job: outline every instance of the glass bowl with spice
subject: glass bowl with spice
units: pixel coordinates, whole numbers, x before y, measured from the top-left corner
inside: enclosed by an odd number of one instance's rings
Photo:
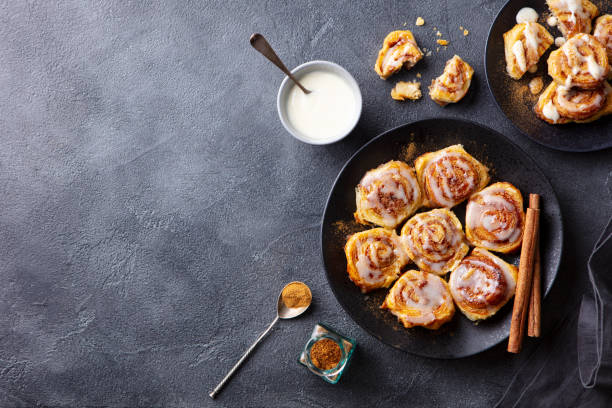
[[[310,371],[319,376],[328,382],[334,384],[339,381],[344,371],[347,367],[356,346],[355,340],[342,336],[325,324],[319,323],[315,326],[310,338],[306,344],[298,361],[307,367]]]

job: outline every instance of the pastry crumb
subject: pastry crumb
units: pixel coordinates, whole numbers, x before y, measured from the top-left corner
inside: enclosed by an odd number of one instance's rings
[[[425,24],[425,20],[421,17],[417,17],[415,24],[418,26],[423,26]]]
[[[529,89],[531,93],[531,94],[535,95],[539,94],[543,87],[544,83],[542,77],[538,76],[539,77],[534,77],[529,83]]]
[[[417,78],[421,78],[421,73],[417,73],[416,76]]]
[[[438,39],[437,42],[440,45],[446,46],[450,43],[446,40],[442,39]]]
[[[403,26],[406,26],[407,24],[407,22],[405,22],[404,21]]]
[[[431,56],[432,52],[430,49],[429,51],[427,51],[426,55],[425,53],[426,57],[427,57]]]
[[[437,31],[436,34],[436,36],[441,37],[442,35],[440,31]]]
[[[466,29],[463,30],[463,35],[466,36],[469,34],[469,31]]]
[[[441,47],[437,47],[436,50],[436,52],[439,52],[440,48]]]
[[[409,82],[399,81],[391,91],[391,97],[396,100],[402,101],[407,100],[417,100],[421,98],[422,94],[420,89],[421,83],[419,82]]]

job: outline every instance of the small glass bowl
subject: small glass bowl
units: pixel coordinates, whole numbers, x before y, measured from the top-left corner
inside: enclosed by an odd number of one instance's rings
[[[328,382],[334,384],[339,381],[343,373],[347,368],[356,345],[355,340],[341,335],[336,332],[328,326],[319,322],[315,327],[298,360],[299,363],[307,367],[313,373]],[[338,364],[334,367],[328,370],[323,370],[314,365],[310,357],[310,352],[313,345],[318,341],[325,338],[330,339],[336,343],[340,348],[342,356]]]

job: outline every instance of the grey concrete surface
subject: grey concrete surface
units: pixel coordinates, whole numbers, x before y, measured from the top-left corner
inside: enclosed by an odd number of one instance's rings
[[[341,311],[326,282],[319,255],[318,229],[327,194],[339,169],[358,147],[384,130],[413,120],[440,115],[473,119],[501,131],[538,161],[557,191],[564,215],[566,249],[558,282],[544,305],[546,329],[587,287],[585,259],[611,210],[612,150],[574,155],[548,150],[518,133],[493,103],[483,72],[483,54],[488,28],[503,1],[385,2],[368,1],[220,2],[102,1],[0,2],[0,407],[24,406],[313,407],[343,406],[486,407],[498,399],[518,366],[527,360],[535,341],[519,356],[506,355],[503,345],[465,360],[441,361],[420,358],[389,348],[366,334]],[[313,59],[333,60],[347,68],[362,86],[364,113],[355,132],[345,141],[326,147],[308,146],[289,137],[276,117],[275,96],[283,75],[248,46],[248,37],[254,30],[265,34],[289,67]],[[460,104],[442,109],[426,98],[416,103],[397,104],[388,96],[392,84],[379,80],[372,68],[378,47],[388,31],[412,24],[421,15],[428,24],[414,31],[421,45],[435,49],[434,25],[450,42],[449,48],[433,55],[397,79],[413,78],[420,71],[425,85],[442,70],[445,60],[457,52],[475,67],[475,79],[469,97]],[[328,385],[295,362],[316,321],[325,321],[360,342],[352,366],[338,385]],[[215,402],[207,393],[274,317],[275,297],[285,282],[298,279],[310,283],[316,300],[310,313],[296,321],[281,322]],[[465,38],[459,29],[460,24],[471,31]]]

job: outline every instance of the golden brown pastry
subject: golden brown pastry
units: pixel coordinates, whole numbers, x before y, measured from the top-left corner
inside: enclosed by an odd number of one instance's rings
[[[474,158],[465,151],[462,145],[454,145],[438,151],[427,153],[417,158],[415,162],[417,177],[423,193],[423,205],[430,208],[441,207],[452,207],[460,203],[476,192],[485,187],[489,181],[488,168]]]
[[[433,80],[429,88],[431,98],[440,105],[444,106],[449,103],[455,103],[461,100],[465,95],[469,89],[474,71],[472,67],[464,61],[459,56],[455,55],[451,59],[447,61],[443,74],[437,78]]]
[[[423,58],[423,54],[419,48],[413,35],[410,30],[399,30],[389,33],[383,42],[383,46],[379,52],[377,60],[374,68],[377,73],[382,79],[386,79],[393,74],[399,71],[403,67],[410,70],[417,62]]]
[[[515,25],[514,27],[503,35],[506,64],[507,73],[514,79],[519,79],[531,68],[537,65],[540,58],[554,42],[552,35],[541,25],[535,22],[528,22]]]
[[[357,210],[354,215],[356,220],[361,223],[371,223],[388,228],[394,228],[415,212],[422,204],[422,193],[416,177],[415,170],[402,161],[390,161],[366,173],[356,188],[356,204]]]
[[[436,209],[428,212],[420,213],[411,218],[404,226],[401,231],[401,242],[408,255],[421,270],[438,275],[443,275],[452,270],[469,251],[460,221],[449,209]]]
[[[601,88],[590,90],[569,89],[552,82],[544,91],[540,96],[534,108],[535,113],[540,119],[552,124],[564,124],[572,122],[584,123],[596,120],[606,115],[612,114],[612,87],[606,81]]]
[[[457,268],[452,271],[449,280],[450,292],[457,306],[465,316],[474,321],[488,318],[492,316],[511,299],[515,292],[516,283],[518,271],[516,267],[507,263],[501,259],[482,248],[475,248],[469,256],[463,259]]]
[[[593,32],[593,36],[605,47],[606,47],[609,64],[612,64],[612,15],[608,14],[599,17],[596,21],[595,27]]]
[[[567,40],[568,39],[579,33],[590,33],[592,25],[591,20],[599,14],[597,6],[587,0],[547,0],[547,4],[549,8],[558,21],[557,26]]]
[[[421,82],[409,82],[399,81],[391,91],[391,96],[393,99],[402,101],[407,100],[417,100],[421,98],[422,94],[420,88]]]
[[[601,87],[610,70],[606,48],[594,37],[588,34],[584,34],[580,33],[575,35],[564,43],[562,47],[552,52],[548,59],[548,73],[556,83],[567,88],[575,87],[581,89],[596,89]]]
[[[471,196],[468,202],[466,210],[466,237],[470,244],[490,250],[505,253],[510,252],[518,248],[521,244],[524,227],[525,215],[523,208],[523,199],[519,190],[511,184],[506,182],[498,182],[487,187]]]
[[[445,323],[451,320],[455,313],[455,309],[447,283],[437,276],[416,270],[409,270],[400,277],[390,290],[383,303],[381,308],[390,310],[406,328],[421,326],[428,329],[435,330]]]
[[[365,293],[376,289],[389,287],[399,276],[401,268],[409,262],[408,257],[400,243],[395,231],[382,228],[375,228],[353,234],[348,240],[345,246],[345,252],[347,260],[347,271],[350,279]]]

